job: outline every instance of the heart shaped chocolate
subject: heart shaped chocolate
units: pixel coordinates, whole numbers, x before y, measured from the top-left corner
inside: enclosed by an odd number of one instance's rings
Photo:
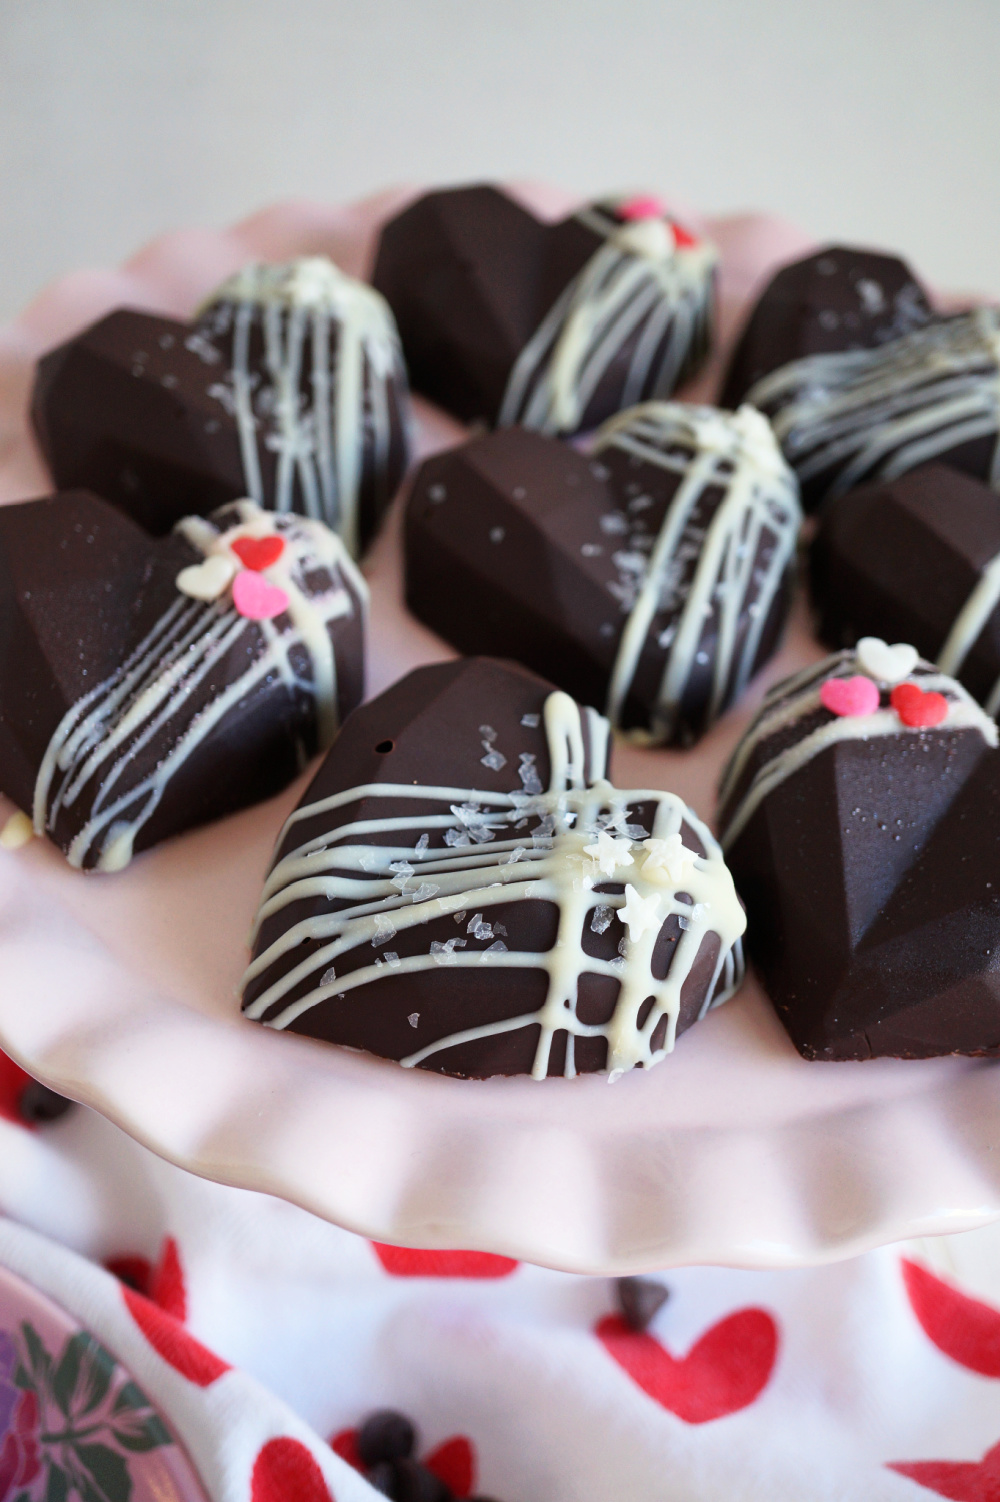
[[[878,479],[889,481],[935,459],[995,485],[1000,466],[1000,308],[981,307],[969,313],[938,320],[874,349],[808,356],[781,367],[752,386],[745,397],[769,417],[785,454],[799,476],[805,509],[813,509],[829,496],[840,496],[856,486]]]
[[[406,468],[410,404],[393,317],[380,295],[318,256],[275,266],[250,266],[217,289],[191,324],[128,309],[114,311],[40,360],[33,397],[32,418],[43,454],[59,488],[87,487],[121,508],[153,534],[163,534],[190,511],[206,514],[226,501],[246,496],[265,508],[296,512],[324,521],[341,535],[355,557],[371,537]]]
[[[731,357],[720,403],[724,408],[737,408],[757,381],[789,362],[813,355],[880,346],[926,324],[934,315],[927,297],[906,263],[896,257],[843,246],[830,246],[782,268],[771,278],[753,309]]]
[[[720,788],[722,843],[748,913],[748,948],[764,985],[796,1047],[806,1058],[829,1060],[1000,1053],[1000,884],[996,855],[1000,832],[1000,752],[996,725],[955,680],[919,661],[909,682],[879,691],[869,715],[839,715],[828,708],[828,684],[851,681],[865,670],[856,653],[843,652],[774,687],[734,754]]]
[[[985,485],[945,465],[925,465],[890,483],[860,487],[828,503],[810,551],[811,580],[822,638],[834,647],[853,646],[858,637],[871,633],[911,641],[925,658],[936,660],[943,671],[957,677],[992,715],[1000,709],[1000,496]],[[901,681],[911,670],[907,668],[891,681]]]
[[[427,193],[384,227],[372,279],[395,313],[413,388],[465,421],[524,425],[550,434],[590,428],[625,407],[650,398],[667,396],[701,364],[711,337],[714,252],[670,220],[657,200],[632,197],[591,204],[558,224],[546,224],[495,187],[477,186]]]
[[[677,796],[657,790],[619,791],[604,779],[609,727],[603,718],[519,667],[480,657],[420,668],[350,716],[309,789],[282,831],[255,924],[253,959],[244,982],[244,1012],[264,1024],[359,1048],[403,1064],[461,1076],[527,1073],[540,1077],[653,1066],[672,1049],[675,1036],[732,993],[740,979],[743,915],[717,845],[707,828]]]
[[[264,512],[247,500],[230,504],[208,518],[188,517],[166,538],[152,540],[118,510],[88,492],[71,492],[0,509],[0,789],[33,815],[36,834],[49,833],[75,867],[119,870],[134,853],[184,829],[273,795],[297,775],[310,755],[331,742],[339,722],[362,694],[366,587],[340,540],[318,521]],[[247,578],[282,597],[284,608],[260,619],[239,607],[239,583]],[[265,574],[244,570],[233,544],[276,538],[282,547]]]
[[[765,421],[749,406],[736,414],[672,403],[649,403],[622,414],[599,431],[585,455],[556,440],[514,427],[427,460],[416,477],[406,515],[406,600],[415,614],[461,651],[511,657],[539,672],[583,702],[600,703],[614,724],[656,743],[694,741],[738,696],[750,677],[775,649],[787,613],[800,517],[796,485]]]

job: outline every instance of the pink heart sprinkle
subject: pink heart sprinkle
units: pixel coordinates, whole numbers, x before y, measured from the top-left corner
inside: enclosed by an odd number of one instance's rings
[[[268,620],[281,614],[288,608],[289,598],[285,591],[279,587],[269,584],[262,574],[249,570],[243,570],[236,575],[232,589],[234,604],[239,614],[251,620]]]
[[[617,206],[616,211],[619,218],[628,221],[667,217],[667,209],[661,199],[651,195],[633,197],[625,203]]]
[[[878,709],[880,701],[879,689],[871,678],[859,674],[848,678],[830,678],[823,683],[820,692],[820,698],[823,705],[837,716],[852,717],[868,715]]]

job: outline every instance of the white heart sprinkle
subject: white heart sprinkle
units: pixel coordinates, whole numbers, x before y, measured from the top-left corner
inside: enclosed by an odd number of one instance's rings
[[[868,636],[859,639],[856,648],[857,665],[866,673],[880,682],[891,685],[898,683],[910,676],[919,659],[919,654],[912,645],[901,643],[890,646],[880,638]]]
[[[615,244],[622,250],[653,261],[666,261],[676,248],[675,238],[670,225],[665,220],[657,218],[645,218],[630,222],[616,228],[612,237]]]
[[[191,598],[207,602],[217,599],[230,584],[237,571],[237,566],[234,561],[220,554],[214,554],[198,564],[188,566],[179,573],[175,581],[177,589]]]

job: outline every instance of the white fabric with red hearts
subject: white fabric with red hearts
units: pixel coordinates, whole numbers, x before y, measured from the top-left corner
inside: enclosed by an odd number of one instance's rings
[[[645,1333],[633,1332],[620,1319],[613,1281],[555,1273],[483,1254],[415,1252],[373,1245],[275,1199],[202,1181],[157,1159],[99,1116],[80,1107],[47,1126],[19,1125],[0,1080],[0,1262],[64,1305],[130,1372],[178,1435],[213,1502],[356,1502],[377,1496],[354,1467],[354,1430],[377,1407],[399,1408],[419,1427],[418,1457],[445,1479],[456,1497],[482,1495],[508,1502],[825,1502],[912,1502],[934,1497],[990,1502],[1000,1498],[1000,1236],[992,1230],[880,1251],[831,1267],[766,1273],[690,1267],[661,1276],[670,1294]],[[5,1482],[4,1457],[16,1454],[0,1411],[0,1502],[42,1502],[45,1491]]]

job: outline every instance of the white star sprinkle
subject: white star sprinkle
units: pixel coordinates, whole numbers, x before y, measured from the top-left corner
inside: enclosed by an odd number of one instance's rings
[[[625,905],[619,911],[619,917],[628,926],[630,942],[635,943],[649,929],[659,930],[661,922],[659,911],[660,897],[656,892],[646,898],[641,897],[636,888],[630,884],[625,885]]]
[[[602,830],[597,836],[596,842],[584,847],[585,853],[592,856],[597,862],[602,873],[611,876],[619,866],[631,865],[635,862],[631,849],[631,842],[627,839],[618,839]]]
[[[664,839],[651,838],[644,841],[643,848],[650,851],[641,868],[643,878],[656,884],[680,886],[687,880],[694,868],[696,854],[683,844],[680,834],[675,832]]]

